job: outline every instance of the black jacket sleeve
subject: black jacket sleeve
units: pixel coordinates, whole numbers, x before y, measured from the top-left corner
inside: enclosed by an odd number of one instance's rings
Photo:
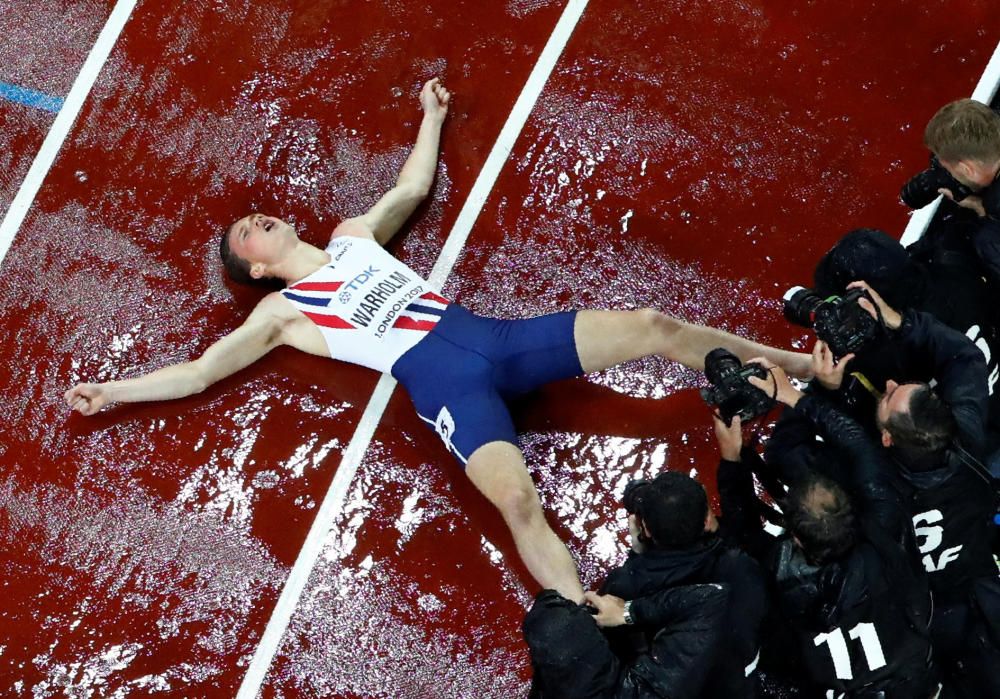
[[[761,519],[761,503],[756,494],[752,474],[756,463],[747,463],[753,460],[759,461],[759,456],[751,449],[745,448],[741,453],[741,461],[736,462],[721,460],[717,472],[717,487],[721,506],[723,536],[758,560],[763,560],[774,539],[764,531]]]
[[[728,591],[724,585],[706,584],[673,588],[634,600],[631,609],[637,624],[658,629],[648,654],[642,656],[624,673],[623,690],[619,696],[679,699],[694,699],[700,695],[722,638]]]
[[[765,447],[764,460],[777,471],[778,476],[786,485],[790,485],[801,478],[807,471],[811,469],[817,442],[816,438],[817,432],[815,424],[805,414],[785,407]],[[810,388],[809,393],[817,393]],[[830,400],[836,400],[836,394]]]
[[[908,310],[904,315],[898,336],[902,358],[909,374],[916,376],[931,376],[936,380],[938,393],[950,407],[958,425],[960,442],[965,449],[981,458],[985,444],[985,427],[988,410],[988,376],[985,358],[980,349],[961,333],[948,327],[929,314]]]
[[[992,218],[982,219],[973,237],[973,242],[978,258],[986,269],[989,279],[995,287],[1000,281],[1000,220]]]
[[[988,219],[994,221],[1000,220],[1000,181],[995,180],[990,186],[980,192],[981,199]]]

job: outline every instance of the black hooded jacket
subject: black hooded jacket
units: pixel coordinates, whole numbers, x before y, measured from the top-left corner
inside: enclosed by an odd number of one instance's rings
[[[523,630],[531,654],[534,677],[531,699],[698,699],[722,635],[728,590],[719,585],[694,585],[674,588],[633,600],[631,610],[636,626],[648,632],[652,638],[649,650],[630,662],[624,662],[613,653],[606,639],[586,609],[562,597],[553,590],[541,591],[525,618]]]
[[[735,699],[755,696],[757,684],[756,665],[759,649],[761,624],[767,608],[766,586],[760,566],[754,559],[718,535],[709,535],[688,549],[674,550],[650,549],[641,554],[631,553],[623,565],[611,571],[601,589],[601,594],[610,594],[629,600],[639,598],[661,590],[683,585],[712,583],[725,585],[731,590],[725,612],[726,635],[712,664],[712,672],[701,696]]]

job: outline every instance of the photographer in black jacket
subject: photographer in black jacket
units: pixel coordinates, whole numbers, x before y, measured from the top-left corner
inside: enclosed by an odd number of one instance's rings
[[[950,231],[943,237],[948,240],[920,241],[915,245],[926,249],[928,243],[941,244],[948,250],[978,257],[993,286],[1000,286],[1000,114],[983,104],[972,99],[961,99],[945,105],[932,118],[925,129],[924,143],[932,152],[931,167],[915,176],[904,185],[901,192],[902,202],[915,209],[926,206],[940,194],[945,196],[941,220]]]
[[[929,313],[946,325],[970,338],[987,363],[986,373],[980,375],[990,398],[985,437],[985,450],[981,457],[995,475],[1000,475],[1000,391],[995,390],[1000,373],[1000,334],[994,321],[996,303],[975,260],[957,250],[940,248],[937,243],[922,240],[907,249],[885,233],[871,229],[858,229],[850,232],[825,254],[817,266],[814,279],[815,290],[820,296],[842,295],[851,281],[862,279],[894,308],[902,312],[913,310]],[[917,367],[898,350],[895,338],[885,335],[849,363],[845,384],[839,388],[842,406],[863,422],[870,422],[874,413],[874,399],[861,383],[865,380],[880,390],[887,380],[930,380],[926,367]],[[950,229],[939,233],[946,238],[955,232]]]
[[[721,585],[693,585],[672,588],[634,599],[627,608],[623,600],[612,597],[601,597],[597,616],[550,589],[540,592],[526,617],[523,627],[535,674],[530,699],[698,699],[722,634],[728,591]],[[614,653],[598,627],[613,628],[627,624],[647,632],[652,639],[648,650],[630,661],[623,661]]]
[[[832,479],[808,467],[798,472],[781,502],[788,532],[772,542],[751,546],[763,551],[777,609],[788,628],[779,637],[793,639],[794,652],[803,669],[798,679],[811,691],[837,697],[928,698],[937,688],[931,665],[929,630],[931,603],[925,574],[917,560],[913,534],[906,508],[892,482],[891,471],[876,444],[857,422],[822,398],[795,390],[781,370],[761,361],[771,372],[769,379],[750,378],[750,382],[790,408],[786,410],[813,427],[836,460]],[[765,540],[757,510],[750,504],[755,498],[746,457],[738,459],[741,437],[738,422],[732,427],[716,424],[724,456],[718,477],[723,516],[730,526],[741,528],[745,541]]]
[[[901,191],[901,199],[912,208],[920,208],[942,194],[962,207],[973,211],[980,217],[1000,218],[1000,115],[985,104],[971,99],[960,99],[945,105],[928,122],[924,135],[924,143],[932,152],[931,167],[908,181]]]
[[[633,600],[661,590],[683,585],[712,583],[725,585],[730,591],[724,617],[727,631],[713,660],[709,677],[701,697],[735,699],[754,697],[757,691],[757,665],[760,629],[767,602],[763,574],[757,562],[731,542],[710,508],[704,487],[686,474],[665,471],[652,480],[633,481],[626,490],[624,500],[633,537],[633,549],[622,566],[610,572],[598,596],[588,592],[587,601],[601,609],[604,596],[609,595],[626,600]]]
[[[936,660],[945,682],[946,697],[1000,697],[1000,581],[990,547],[996,503],[996,484],[975,456],[982,449],[987,402],[985,361],[981,352],[965,337],[925,314],[910,311],[901,316],[873,291],[869,291],[887,325],[894,333],[894,347],[908,381],[888,380],[874,414],[880,441],[900,477],[900,491],[917,535],[920,559],[928,574],[935,601],[932,631]],[[778,440],[770,446],[769,457],[778,460],[796,439],[808,449],[815,443],[808,426],[788,420],[777,430]],[[816,368],[817,378],[835,389],[844,371],[827,358],[825,365]],[[926,381],[935,381],[934,390]]]

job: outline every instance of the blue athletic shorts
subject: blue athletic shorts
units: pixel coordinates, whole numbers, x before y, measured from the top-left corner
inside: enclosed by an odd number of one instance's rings
[[[451,303],[433,331],[396,361],[391,373],[407,390],[419,416],[435,429],[451,452],[464,464],[475,450],[489,442],[502,441],[517,444],[516,432],[505,399],[530,391],[548,382],[581,375],[583,371],[577,353],[574,338],[575,311],[559,313],[523,320],[498,320],[478,316],[456,304]]]

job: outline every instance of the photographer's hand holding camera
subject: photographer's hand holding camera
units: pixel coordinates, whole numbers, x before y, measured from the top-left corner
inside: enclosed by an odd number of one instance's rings
[[[764,504],[757,496],[753,475],[757,475],[764,487],[773,499],[777,500],[784,492],[776,474],[766,466],[754,448],[744,446],[742,421],[737,415],[728,426],[719,414],[713,413],[714,430],[720,450],[720,461],[716,474],[716,482],[720,500],[721,524],[727,538],[735,542],[745,551],[759,561],[765,559],[774,543],[774,538],[765,532],[762,522],[764,518],[776,523],[781,523],[780,514]]]

